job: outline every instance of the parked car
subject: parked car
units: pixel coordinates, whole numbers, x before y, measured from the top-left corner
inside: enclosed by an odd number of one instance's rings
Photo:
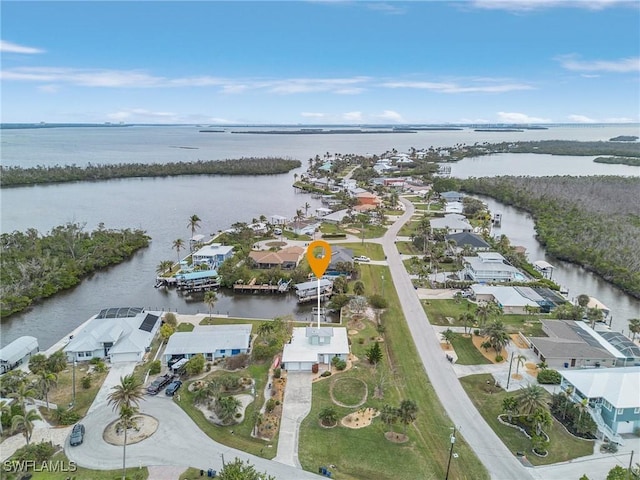
[[[175,380],[170,383],[165,392],[167,396],[173,396],[176,392],[181,386],[182,382],[178,380]]]
[[[157,394],[166,386],[171,382],[174,378],[172,374],[166,374],[156,378],[147,388],[147,393],[153,395]]]
[[[76,446],[82,444],[85,432],[85,428],[83,424],[77,423],[73,428],[70,437],[70,446]]]
[[[282,229],[280,228],[275,228],[273,231],[274,234],[277,235],[281,235],[282,233]]]
[[[370,258],[365,256],[357,256],[352,259],[356,262],[370,262]]]

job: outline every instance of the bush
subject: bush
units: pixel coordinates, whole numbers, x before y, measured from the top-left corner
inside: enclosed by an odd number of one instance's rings
[[[270,398],[266,403],[265,408],[268,413],[270,413],[275,409],[276,405],[276,401],[272,398]]]
[[[503,355],[498,354],[497,356],[496,354],[495,361],[497,362],[501,362],[505,359],[501,356]]]
[[[372,307],[378,309],[383,309],[388,307],[388,303],[386,299],[385,298],[378,294],[374,294],[369,297],[369,302],[371,306]]]
[[[274,371],[274,375],[273,373],[274,378],[280,378],[281,376],[281,368],[276,368]]]
[[[340,359],[336,362],[335,363],[335,368],[340,371],[344,370],[346,367],[347,366],[346,361]]]
[[[545,369],[538,372],[537,379],[539,384],[548,384],[559,385],[561,381],[561,376],[559,372],[553,369]]]
[[[161,361],[159,360],[154,360],[156,361],[151,362],[149,369],[149,374],[152,375],[156,375],[160,373],[161,371]]]
[[[321,377],[327,377],[332,375],[331,371],[327,370],[328,371],[324,371],[321,375]]]
[[[59,405],[54,413],[54,417],[59,424],[64,425],[71,425],[76,423],[80,419],[80,415],[72,409],[66,409],[60,406]]]
[[[81,384],[82,388],[87,389],[91,388],[92,378],[90,374],[88,374],[81,379]]]
[[[617,453],[618,451],[618,446],[616,443],[612,442],[606,442],[608,443],[603,443],[600,448],[601,452],[606,453]]]
[[[225,369],[232,370],[236,370],[244,368],[248,365],[249,358],[248,354],[238,354],[233,356],[225,358],[224,363],[225,361]]]
[[[203,354],[197,354],[189,359],[185,365],[185,369],[188,375],[192,376],[199,374],[204,370],[205,360]]]
[[[478,329],[474,329],[473,333],[475,336],[479,336],[480,334],[480,330]]]
[[[177,325],[177,319],[176,315],[172,312],[169,312],[165,314],[164,318],[164,322],[170,325],[175,328]]]
[[[19,448],[11,458],[11,460],[22,461],[30,460],[39,463],[44,462],[52,457],[56,450],[56,447],[50,442],[43,442],[41,443],[33,444]]]

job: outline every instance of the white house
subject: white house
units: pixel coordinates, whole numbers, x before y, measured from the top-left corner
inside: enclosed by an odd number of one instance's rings
[[[298,327],[293,329],[293,333],[291,341],[285,345],[282,358],[283,368],[290,372],[297,371],[311,371],[314,364],[325,364],[329,365],[335,356],[346,361],[349,353],[348,337],[346,328],[338,327]]]
[[[163,358],[165,365],[172,360],[184,358],[188,359],[198,354],[202,354],[208,361],[249,352],[251,340],[252,324],[238,324],[236,325],[220,325],[196,326],[192,332],[176,332],[170,336],[164,351]]]
[[[501,282],[526,281],[526,277],[516,268],[507,262],[505,258],[500,254],[496,252],[481,252],[475,257],[463,257],[464,268],[462,272],[463,276],[479,283],[488,282]]]
[[[105,309],[93,317],[79,333],[74,336],[63,350],[67,356],[68,361],[88,361],[94,358],[109,359],[112,363],[130,361],[142,361],[161,323],[160,318],[163,312],[148,312],[141,308],[130,308],[126,307]]]
[[[0,350],[0,373],[4,373],[26,362],[28,362],[31,356],[39,352],[38,340],[32,336],[21,336],[1,349]]]
[[[220,265],[227,259],[233,257],[233,246],[223,245],[219,243],[214,243],[204,246],[192,254],[192,261],[193,265],[208,264],[213,269],[219,268]]]
[[[464,210],[464,206],[462,202],[454,201],[456,202],[450,202],[446,203],[444,211],[447,213],[453,213],[462,214]]]
[[[475,284],[470,287],[474,294],[475,300],[480,301],[493,302],[500,306],[504,314],[528,314],[531,308],[539,308],[540,304],[524,295],[516,288],[508,286],[495,286]],[[540,298],[541,301],[545,299]]]
[[[473,228],[463,215],[451,213],[439,218],[432,218],[430,221],[431,232],[437,229],[444,229],[449,234],[468,232],[472,232]]]

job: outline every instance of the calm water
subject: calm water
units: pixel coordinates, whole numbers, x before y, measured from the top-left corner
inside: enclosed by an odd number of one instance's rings
[[[177,258],[171,244],[176,238],[189,239],[188,218],[195,213],[202,219],[200,233],[208,235],[227,228],[234,222],[276,214],[291,217],[308,201],[314,209],[319,203],[307,195],[295,193],[291,186],[294,174],[304,171],[300,169],[289,174],[264,177],[226,177],[204,176],[125,180],[5,189],[1,191],[1,232],[35,228],[44,233],[57,225],[71,221],[85,223],[88,230],[103,222],[107,228],[143,228],[153,238],[151,245],[128,262],[95,274],[74,289],[43,302],[29,311],[3,321],[0,344],[4,345],[23,334],[36,335],[42,348],[47,348],[100,309],[110,306],[140,306],[191,313],[206,312],[206,307],[200,299],[181,297],[176,292],[153,288],[156,266],[163,260]],[[260,135],[221,133],[199,133],[197,127],[73,128],[2,131],[2,165],[37,165],[136,162],[160,162],[234,158],[245,156],[281,156],[299,159],[305,164],[307,159],[326,152],[357,153],[380,153],[394,148],[404,152],[411,147],[422,148],[488,141],[551,139],[606,140],[617,135],[634,135],[638,127],[610,127],[563,128],[509,133],[484,133],[469,131],[425,131],[414,134],[348,135]],[[293,313],[299,318],[310,318],[309,307],[298,308],[293,297],[226,296],[222,292],[213,310],[235,316],[268,317]],[[640,316],[639,304],[596,278],[593,284],[578,283],[586,277],[581,270],[569,265],[566,270],[574,276],[561,281],[574,293],[590,293],[612,308],[615,320]],[[525,174],[533,168],[541,175],[565,174],[560,165],[572,163],[564,157],[552,157],[552,161],[541,161],[539,157],[519,156],[505,160],[498,156],[487,159],[483,174]],[[524,224],[512,223],[506,208],[500,208],[505,214],[504,229],[514,225],[513,243],[527,245],[526,239],[533,242],[531,220],[526,231],[526,216],[514,210],[513,217]],[[633,174],[634,170],[622,172],[619,166],[603,166],[581,158],[581,166],[575,174]],[[472,171],[478,160],[468,159],[453,167],[467,165],[459,175]],[[502,162],[498,168],[488,167],[495,161]],[[545,257],[529,253],[532,260]]]

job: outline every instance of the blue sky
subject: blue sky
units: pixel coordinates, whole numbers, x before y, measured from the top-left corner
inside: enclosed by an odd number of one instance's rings
[[[510,0],[386,2],[382,1],[216,2],[127,2],[40,2],[2,1],[1,58],[2,122],[240,123],[327,124],[461,123],[638,122],[640,118],[640,3],[611,0]]]

